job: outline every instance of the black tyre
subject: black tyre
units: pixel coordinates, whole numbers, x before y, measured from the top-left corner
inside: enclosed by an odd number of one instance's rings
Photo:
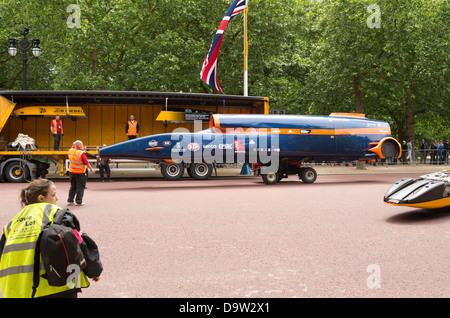
[[[205,180],[209,178],[211,176],[213,168],[211,164],[205,163],[192,163],[189,168],[189,173],[191,177],[197,180]]]
[[[183,176],[184,172],[184,165],[181,163],[163,163],[165,164],[161,164],[161,172],[164,177],[168,180],[177,180],[181,178]]]
[[[29,173],[28,169],[26,165],[22,165],[19,161],[15,161],[8,164],[7,165],[5,169],[5,176],[8,181],[12,183],[21,183],[26,181],[26,179],[29,179]]]
[[[309,184],[315,182],[317,178],[317,172],[312,168],[309,167],[305,168],[301,168],[299,174],[300,179],[305,183]]]
[[[277,183],[280,179],[280,174],[278,173],[269,173],[267,174],[262,174],[262,178],[265,184],[266,183],[268,185],[272,185]]]

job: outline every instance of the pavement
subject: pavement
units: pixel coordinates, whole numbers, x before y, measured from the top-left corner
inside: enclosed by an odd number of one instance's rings
[[[83,230],[97,242],[104,268],[101,279],[82,292],[80,298],[195,298],[206,303],[205,298],[258,299],[287,298],[450,298],[450,255],[448,250],[450,211],[441,209],[436,211],[392,206],[383,203],[383,195],[393,183],[406,175],[412,178],[449,168],[449,166],[419,165],[376,166],[368,165],[363,169],[346,166],[319,165],[315,167],[319,176],[314,184],[305,184],[293,175],[272,186],[265,185],[259,177],[239,175],[240,168],[218,169],[218,176],[202,181],[183,178],[177,181],[165,181],[158,171],[140,172],[134,177],[113,176],[114,183],[100,183],[96,174],[90,176],[85,193],[86,205],[69,207],[77,215]],[[2,182],[0,186],[0,197],[3,203],[0,224],[6,224],[20,209],[18,194],[23,185]],[[53,179],[57,187],[58,205],[64,208],[70,183],[58,176]]]

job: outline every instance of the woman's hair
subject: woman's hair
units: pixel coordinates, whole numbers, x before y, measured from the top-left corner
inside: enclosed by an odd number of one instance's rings
[[[21,205],[24,206],[35,203],[39,203],[38,199],[39,195],[47,196],[49,191],[50,186],[54,184],[52,181],[45,179],[40,178],[31,182],[27,187],[22,189],[20,195]]]

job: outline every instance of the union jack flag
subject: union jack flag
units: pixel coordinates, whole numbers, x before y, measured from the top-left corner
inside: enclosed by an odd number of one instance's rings
[[[213,40],[208,53],[204,61],[202,69],[200,74],[200,78],[206,83],[216,89],[222,92],[222,90],[218,82],[217,75],[217,61],[225,30],[229,21],[236,15],[242,11],[247,7],[247,0],[234,0],[229,8],[226,13]]]

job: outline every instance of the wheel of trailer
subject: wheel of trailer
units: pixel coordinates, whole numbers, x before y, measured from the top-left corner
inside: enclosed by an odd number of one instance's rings
[[[165,163],[161,165],[161,172],[164,177],[168,180],[177,180],[181,178],[183,176],[184,172],[184,165],[181,163],[169,163],[165,164]]]
[[[267,174],[262,174],[262,178],[265,184],[266,183],[268,185],[272,185],[277,183],[280,179],[280,174],[278,173],[269,173]]]
[[[212,172],[212,165],[207,163],[192,163],[189,168],[189,173],[191,177],[197,180],[205,180],[209,178],[211,176]]]
[[[20,183],[25,182],[25,180],[29,178],[29,173],[26,165],[22,165],[19,161],[15,161],[8,164],[5,169],[5,176],[8,181],[14,183]]]
[[[305,183],[314,183],[317,178],[317,172],[312,168],[308,167],[306,168],[301,168],[299,174],[300,179]]]

